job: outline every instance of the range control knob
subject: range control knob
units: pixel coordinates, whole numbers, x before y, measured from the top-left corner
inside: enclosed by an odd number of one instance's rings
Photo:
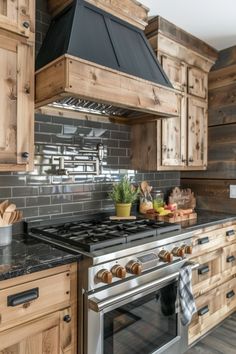
[[[168,263],[172,262],[173,258],[172,252],[171,254],[170,252],[163,249],[163,250],[160,251],[158,255],[161,260],[165,262],[170,262]]]
[[[120,265],[116,265],[112,267],[111,272],[113,276],[118,278],[123,279],[126,277],[126,269]]]
[[[171,252],[174,256],[180,257],[183,258],[185,254],[185,248],[179,247],[174,247]]]
[[[142,265],[138,262],[134,260],[131,260],[126,266],[126,268],[127,272],[128,272],[135,275],[140,275],[142,272]]]
[[[185,245],[185,244],[180,247],[185,250],[183,251],[188,254],[192,254],[193,248],[191,245]]]
[[[96,276],[97,281],[109,284],[112,282],[112,273],[106,269],[103,269],[99,271]]]

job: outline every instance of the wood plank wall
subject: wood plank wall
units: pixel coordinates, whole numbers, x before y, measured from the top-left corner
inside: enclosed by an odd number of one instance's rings
[[[236,184],[236,46],[220,51],[218,60],[209,75],[209,100],[208,143],[208,170],[200,172],[183,172],[181,175],[181,184],[185,187],[191,187],[197,196],[197,207],[210,210],[236,213],[236,199],[229,199],[229,188],[230,184]]]

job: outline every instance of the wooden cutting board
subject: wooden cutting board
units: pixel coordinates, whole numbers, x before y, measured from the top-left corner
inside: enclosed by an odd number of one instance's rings
[[[163,216],[157,215],[157,220],[162,221],[164,221],[172,223],[180,222],[189,220],[196,219],[197,217],[197,213],[194,212],[192,213],[181,216],[167,216],[169,215]]]
[[[135,216],[123,217],[114,216],[110,216],[109,219],[112,220],[134,220],[138,217]]]
[[[177,209],[195,209],[196,205],[196,199],[193,192],[192,192],[190,188],[184,189],[180,189],[179,187],[175,187],[172,191],[170,195],[168,200],[169,204],[177,204]]]

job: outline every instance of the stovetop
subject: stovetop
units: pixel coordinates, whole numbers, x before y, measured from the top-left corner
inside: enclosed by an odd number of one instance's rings
[[[32,227],[29,231],[35,235],[39,235],[78,247],[88,252],[90,252],[112,246],[128,243],[136,240],[145,239],[149,237],[157,236],[168,232],[180,230],[180,225],[159,221],[150,220],[139,218],[135,220],[119,221],[110,220],[108,217],[104,218],[99,218],[95,217],[94,219],[82,220],[76,220],[64,223],[56,223],[52,225],[47,225]]]

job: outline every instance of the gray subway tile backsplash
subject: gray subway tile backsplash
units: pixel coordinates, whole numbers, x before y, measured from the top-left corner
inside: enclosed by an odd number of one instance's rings
[[[114,209],[113,203],[108,197],[108,193],[111,189],[113,184],[127,173],[135,184],[147,179],[154,188],[160,188],[166,193],[174,186],[180,184],[180,176],[178,172],[158,172],[132,171],[130,163],[130,126],[107,122],[96,122],[84,120],[35,114],[35,138],[36,148],[45,144],[45,149],[37,150],[37,158],[34,173],[0,173],[0,200],[7,199],[16,203],[23,212],[25,218],[33,220],[43,219],[47,220],[54,219],[66,220],[67,217],[83,213]],[[93,175],[82,175],[75,174],[67,176],[58,176],[50,174],[52,160],[48,152],[55,151],[55,147],[76,146],[80,148],[95,148],[98,142],[102,142],[107,150],[104,160],[102,172],[99,176]],[[50,17],[47,11],[47,0],[37,0],[36,25],[36,51],[40,48],[50,22]],[[137,210],[137,204],[132,209]]]
[[[23,211],[25,218],[49,217],[53,219],[63,216],[76,215],[79,213],[92,212],[97,212],[103,210],[110,210],[114,208],[113,202],[109,200],[108,193],[111,190],[113,182],[117,181],[127,173],[135,184],[143,180],[147,180],[152,184],[154,188],[160,188],[165,192],[171,187],[179,184],[179,173],[171,172],[155,172],[135,171],[131,170],[130,161],[130,132],[129,134],[130,127],[125,127],[124,131],[119,131],[124,128],[117,124],[99,123],[93,126],[92,122],[63,118],[60,116],[56,124],[56,117],[48,117],[40,115],[36,115],[36,124],[40,126],[40,130],[45,133],[40,135],[39,141],[37,132],[35,138],[37,156],[36,163],[34,172],[27,174],[0,174],[0,198],[11,197]],[[63,151],[67,154],[67,150],[64,146],[68,146],[69,151],[76,151],[76,141],[79,142],[78,149],[83,148],[83,144],[90,148],[96,148],[97,141],[101,141],[107,150],[103,164],[102,172],[99,176],[93,175],[79,175],[59,176],[50,174],[52,159],[51,155]],[[63,145],[65,141],[73,141],[74,145],[67,144]],[[50,143],[57,140],[57,143]],[[111,136],[114,138],[106,139]],[[100,134],[101,138],[97,139]]]

